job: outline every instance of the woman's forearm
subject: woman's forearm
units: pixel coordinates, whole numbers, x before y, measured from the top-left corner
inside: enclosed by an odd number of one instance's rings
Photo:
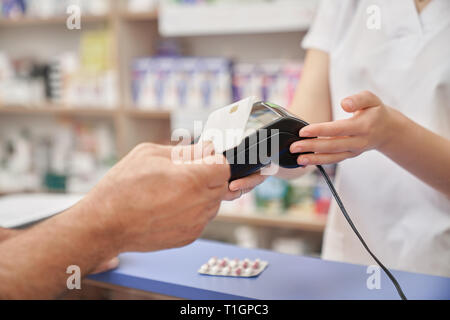
[[[421,180],[450,198],[450,140],[436,134],[421,126],[394,109],[391,109],[392,115],[392,123],[390,124],[391,132],[386,143],[380,146],[378,150]]]
[[[331,99],[329,87],[329,78],[328,74],[329,62],[329,57],[327,53],[320,50],[310,49],[307,52],[301,77],[294,98],[290,107],[290,111],[302,119],[310,123],[316,123],[330,121],[332,117],[331,108]],[[280,168],[276,176],[283,179],[292,179],[300,177],[313,170],[313,166],[308,168],[288,169]]]
[[[299,117],[310,123],[317,123],[331,121],[332,117],[331,101],[331,97],[329,85],[329,57],[327,53],[319,50],[312,49],[307,52],[301,77],[298,84],[294,98],[290,106],[290,110]]]

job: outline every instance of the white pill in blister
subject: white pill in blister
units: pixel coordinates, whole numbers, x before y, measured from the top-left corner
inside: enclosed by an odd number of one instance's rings
[[[209,259],[208,263],[210,266],[214,266],[217,262],[217,259],[214,257],[213,257]]]
[[[253,274],[253,270],[249,268],[247,270],[246,268],[243,272],[243,275],[247,276],[251,276]]]
[[[220,259],[217,261],[217,265],[219,265],[219,266],[223,267],[227,266],[228,262],[224,259]]]
[[[231,266],[229,267],[235,268],[238,264],[238,260],[236,259],[232,259],[234,260],[230,261],[229,265]]]
[[[230,267],[229,266],[224,268],[223,267],[222,274],[225,275],[229,275],[231,272],[232,271]]]
[[[221,272],[221,268],[217,265],[216,265],[212,267],[211,270],[212,273],[217,274]]]
[[[236,258],[236,259],[231,260],[227,257],[219,259],[217,257],[213,257],[208,260],[208,262],[200,267],[198,271],[204,274],[219,276],[249,277],[257,276],[267,267],[268,263],[259,259],[252,260],[247,258],[240,260]]]

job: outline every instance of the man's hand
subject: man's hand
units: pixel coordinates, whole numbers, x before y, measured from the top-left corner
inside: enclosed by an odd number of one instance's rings
[[[182,246],[194,241],[200,234],[208,221],[216,215],[221,201],[227,193],[230,168],[223,156],[208,157],[202,160],[189,164],[175,164],[171,158],[171,148],[149,144],[142,144],[136,148],[108,172],[98,185],[81,201],[61,214],[51,218],[1,242],[0,251],[0,298],[53,298],[65,288],[68,275],[65,270],[71,265],[77,265],[81,271],[81,276],[115,267],[119,261],[112,258],[125,251],[150,251]]]
[[[247,193],[254,189],[257,186],[265,181],[268,176],[266,175],[262,175],[260,171],[246,177],[232,181],[229,185],[229,191],[226,195],[224,199],[229,201],[237,199],[241,197],[242,195]]]
[[[18,230],[12,229],[0,228],[0,242],[4,241],[13,237],[19,234],[21,232]]]
[[[182,246],[190,243],[199,237],[205,226],[217,213],[221,201],[228,192],[228,181],[230,174],[229,166],[223,156],[217,156],[206,158],[201,161],[185,164],[175,164],[170,157],[172,148],[149,144],[142,144],[137,147],[114,167],[102,180],[80,203],[91,215],[110,231],[111,239],[117,246],[118,252],[129,251],[150,251]]]
[[[304,127],[300,132],[300,137],[318,137],[315,139],[308,139],[296,142],[291,145],[290,150],[293,153],[306,152],[315,152],[312,154],[307,154],[299,156],[298,163],[302,165],[315,165],[336,163],[357,156],[366,151],[374,149],[380,149],[389,141],[390,137],[393,133],[393,128],[394,118],[397,117],[398,111],[384,105],[378,97],[371,92],[365,91],[342,100],[341,105],[346,112],[353,113],[353,117],[343,120],[313,124]]]
[[[101,273],[112,270],[118,267],[120,262],[119,258],[117,257],[116,257],[102,263],[96,267],[92,272],[91,270],[91,274],[96,274]]]
[[[243,178],[232,181],[229,185],[229,189],[222,200],[230,201],[235,200],[239,198],[244,194],[249,192],[257,186],[262,183],[267,179],[268,175],[262,175],[260,171]],[[187,148],[191,148],[190,153],[193,160],[203,157],[215,155],[214,146],[211,141],[204,141],[199,144],[189,147],[190,146],[181,147],[181,152],[185,151]]]

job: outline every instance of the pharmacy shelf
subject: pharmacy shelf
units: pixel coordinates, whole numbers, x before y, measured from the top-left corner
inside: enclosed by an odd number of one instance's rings
[[[131,103],[130,66],[135,57],[154,55],[157,51],[158,43],[164,35],[208,35],[223,34],[230,35],[234,45],[244,57],[253,55],[254,48],[259,48],[261,43],[266,43],[265,34],[298,31],[304,31],[310,24],[313,15],[312,10],[308,9],[310,1],[315,4],[317,0],[285,0],[274,6],[273,2],[240,4],[244,1],[222,1],[225,11],[215,6],[207,7],[200,5],[174,8],[182,10],[169,12],[172,17],[163,16],[163,11],[136,13],[126,11],[126,2],[121,0],[111,0],[111,13],[103,16],[82,16],[82,23],[89,27],[107,23],[113,37],[112,53],[113,57],[113,68],[118,76],[118,104],[116,109],[108,109],[93,105],[83,108],[78,108],[44,103],[27,107],[15,105],[0,105],[0,117],[2,121],[22,116],[31,120],[33,116],[52,117],[65,116],[88,121],[106,120],[111,121],[114,129],[119,159],[123,156],[135,145],[143,141],[164,142],[170,138],[170,125],[171,113],[162,108],[155,110],[139,110]],[[300,230],[320,233],[324,230],[325,220],[311,214],[299,215],[265,215],[257,213],[227,212],[222,211],[216,220],[220,222]],[[66,24],[67,15],[45,19],[26,17],[13,20],[0,19],[0,28],[3,32],[39,29],[40,33],[47,37],[53,37],[53,28],[60,28]],[[186,54],[203,56],[230,55],[222,50],[222,46],[215,48],[216,42],[210,43],[211,38],[194,38],[179,39],[187,49]],[[0,40],[0,45],[11,45],[12,52],[33,52],[21,49],[27,44],[26,48],[33,50],[32,44],[36,37],[34,32],[25,32],[20,42]],[[297,35],[281,34],[277,46],[281,47]],[[253,33],[262,33],[251,39],[251,46],[240,47],[241,42],[247,42],[246,36]],[[56,45],[45,52],[59,52],[60,45]],[[167,33],[161,35],[157,28]],[[60,44],[66,46],[67,38]],[[278,40],[278,34],[271,35]],[[3,194],[11,194],[6,189]],[[214,50],[204,49],[213,46]],[[259,17],[254,20],[248,17]]]
[[[26,17],[10,19],[0,19],[0,27],[28,26],[51,25],[56,25],[65,24],[67,20],[67,16],[56,16],[54,17],[43,18],[33,17]],[[111,17],[108,15],[89,15],[81,17],[81,23],[87,23],[106,22]]]
[[[46,105],[28,106],[29,107],[21,106],[0,106],[0,116],[3,115],[59,115],[93,117],[112,117],[115,115],[125,113],[123,114],[129,118],[140,119],[163,120],[170,120],[171,112],[163,110],[144,110],[129,108],[124,109],[100,107],[69,107],[61,105],[57,105],[45,104]]]
[[[142,119],[154,119],[169,120],[171,116],[171,112],[170,111],[160,110],[144,110],[133,108],[125,108],[125,113],[128,117]]]
[[[215,220],[216,221],[264,227],[272,227],[305,231],[318,232],[323,232],[326,225],[326,216],[321,216],[311,213],[296,216],[291,214],[268,215],[248,212],[235,212],[227,210],[221,210]]]
[[[59,105],[46,104],[44,105],[39,105],[27,107],[21,106],[0,106],[0,115],[56,115],[79,116],[113,117],[117,112],[117,108],[88,107],[70,107]]]
[[[46,18],[32,17],[26,17],[10,19],[0,19],[0,27],[8,27],[31,26],[43,26],[58,25],[65,24],[67,20],[67,16],[55,16]],[[124,11],[119,14],[120,19],[130,22],[155,21],[158,19],[158,12],[154,11],[137,13]],[[81,23],[98,23],[107,22],[111,19],[112,15],[87,15],[81,17]]]
[[[157,11],[143,12],[129,12],[125,11],[125,12],[120,13],[120,17],[125,21],[133,22],[152,21],[156,21],[158,18],[158,13]]]
[[[304,31],[309,27],[314,16],[317,1],[311,0],[305,0],[301,1],[295,0],[288,1],[284,0],[279,2],[253,3],[222,2],[217,4],[211,4],[183,5],[168,3],[161,6],[160,12],[159,27],[160,33],[164,36],[187,36],[208,35],[262,33]],[[248,17],[257,17],[257,19],[253,18]]]

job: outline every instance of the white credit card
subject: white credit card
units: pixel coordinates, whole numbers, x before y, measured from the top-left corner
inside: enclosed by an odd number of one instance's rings
[[[214,145],[214,149],[216,153],[222,153],[239,145],[243,138],[246,130],[246,127],[253,105],[256,101],[256,97],[250,97],[216,110],[209,115],[205,127],[199,141],[212,141]]]

